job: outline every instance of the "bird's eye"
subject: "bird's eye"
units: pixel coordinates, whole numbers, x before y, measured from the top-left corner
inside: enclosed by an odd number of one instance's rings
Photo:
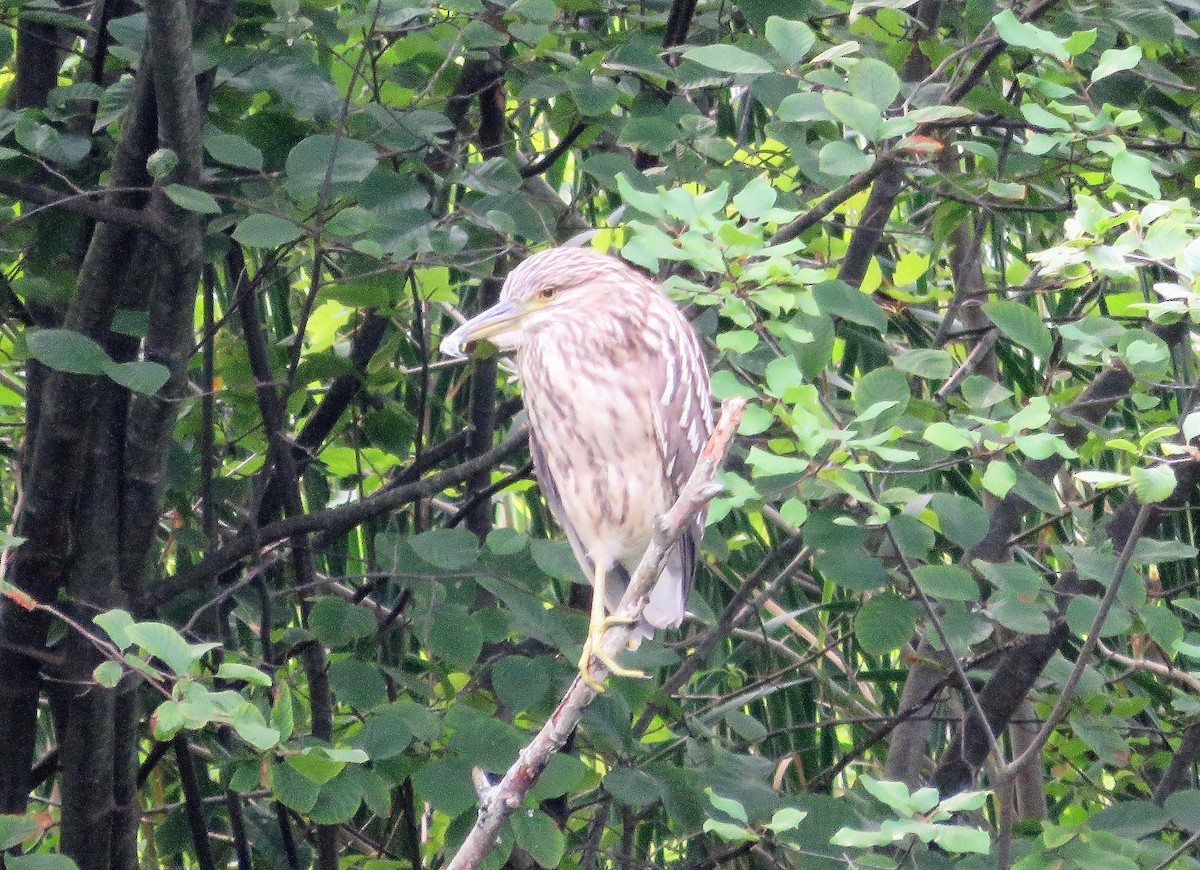
[[[547,286],[541,290],[540,297],[544,300],[548,300],[553,299],[557,292],[557,288],[553,286]]]

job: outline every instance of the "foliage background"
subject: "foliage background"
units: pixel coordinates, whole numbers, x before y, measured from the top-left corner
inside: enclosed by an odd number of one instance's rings
[[[569,683],[586,622],[577,568],[531,483],[515,383],[502,361],[438,362],[437,338],[496,298],[504,273],[528,250],[570,241],[614,250],[662,279],[706,338],[717,396],[753,399],[711,520],[690,624],[637,653],[652,681],[615,681],[506,829],[490,867],[1195,866],[1200,646],[1192,493],[1197,479],[1194,322],[1200,249],[1196,183],[1197,5],[1191,0],[790,2],[363,2],[108,0],[79,5],[8,2],[0,35],[0,281],[5,519],[12,531],[0,623],[0,862],[11,868],[439,867],[473,823],[479,775],[504,771]]]

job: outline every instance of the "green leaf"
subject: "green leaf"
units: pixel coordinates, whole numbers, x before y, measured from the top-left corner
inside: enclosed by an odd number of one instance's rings
[[[619,802],[634,808],[642,808],[663,798],[663,785],[647,772],[633,768],[617,767],[608,771],[604,780],[605,789]]]
[[[557,868],[562,861],[566,846],[566,837],[554,822],[542,811],[534,809],[522,809],[513,814],[511,821],[516,844],[527,853],[543,868]]]
[[[847,93],[832,90],[825,93],[823,97],[825,106],[830,113],[848,127],[860,133],[869,141],[874,142],[879,138],[884,119],[880,109],[872,103]]]
[[[170,371],[164,364],[148,361],[131,361],[122,363],[106,360],[104,367],[104,373],[115,382],[131,391],[144,395],[154,395],[170,380]]]
[[[721,44],[693,47],[683,53],[683,57],[707,67],[728,73],[739,74],[762,74],[774,72],[774,67],[762,57],[732,45]]]
[[[178,676],[185,676],[193,664],[201,656],[194,654],[195,647],[191,646],[174,628],[159,622],[140,622],[131,624],[125,627],[125,633],[129,640],[139,646],[147,653],[158,658]],[[204,646],[212,648],[216,644]]]
[[[330,195],[341,195],[354,185],[364,180],[377,166],[379,157],[374,147],[362,141],[322,134],[309,136],[291,149],[285,163],[286,179],[285,186],[289,194],[300,201],[310,199],[327,190]]]
[[[117,647],[123,650],[129,647],[132,643],[126,632],[127,628],[134,623],[132,616],[124,610],[115,609],[104,612],[94,617],[93,622],[107,633]]]
[[[1069,121],[1048,111],[1040,105],[1035,103],[1027,103],[1021,106],[1021,113],[1030,123],[1049,130],[1056,130],[1069,131],[1072,127]]]
[[[847,177],[869,170],[875,161],[874,155],[865,152],[853,142],[838,139],[822,147],[819,153],[819,171],[826,174],[841,177]]]
[[[287,682],[281,680],[278,685],[276,696],[270,712],[270,724],[281,735],[281,739],[285,741],[291,738],[294,728],[294,714],[290,687]]]
[[[757,839],[754,832],[743,826],[732,823],[710,818],[705,820],[703,827],[703,832],[716,834],[721,839],[726,842],[745,842]]]
[[[551,686],[550,673],[545,659],[510,655],[501,659],[493,666],[492,677],[492,684],[500,700],[508,710],[514,712],[532,709],[545,700]]]
[[[1007,421],[1009,435],[1028,430],[1039,430],[1051,421],[1051,411],[1048,399],[1043,396],[1033,396],[1026,405],[1017,410]]]
[[[732,199],[733,204],[743,216],[752,219],[759,218],[768,212],[775,204],[778,192],[770,183],[766,176],[757,176],[745,185]]]
[[[855,638],[866,654],[881,655],[901,648],[912,639],[919,617],[919,611],[911,602],[891,592],[883,592],[870,597],[860,608],[854,619]]]
[[[281,734],[275,729],[267,726],[260,710],[252,704],[246,702],[235,709],[231,717],[231,723],[238,736],[261,752],[265,752],[279,744]]]
[[[1171,465],[1163,463],[1143,468],[1133,467],[1130,472],[1130,477],[1133,491],[1142,502],[1147,504],[1163,501],[1171,496],[1177,485],[1176,475]]]
[[[40,828],[37,818],[31,815],[22,815],[0,814],[0,850],[9,849],[36,835]],[[6,856],[7,860],[11,860],[11,856]]]
[[[830,844],[837,846],[843,846],[855,848],[868,848],[889,844],[893,839],[892,833],[880,831],[867,831],[843,827],[835,832],[829,839]]]
[[[1200,790],[1190,789],[1177,792],[1166,799],[1164,806],[1174,822],[1190,832],[1200,831]]]
[[[744,436],[751,436],[763,433],[775,422],[775,417],[768,409],[756,404],[747,406],[738,430],[738,434]]]
[[[334,825],[347,823],[352,819],[363,801],[364,791],[362,778],[357,771],[347,771],[321,786],[317,799],[310,813],[311,820],[318,824]]]
[[[1140,538],[1137,543],[1132,558],[1132,564],[1160,564],[1174,561],[1194,559],[1199,553],[1196,547],[1178,540],[1159,540],[1147,538]]]
[[[293,242],[302,235],[302,230],[296,224],[273,215],[262,213],[256,213],[249,216],[240,222],[232,234],[234,240],[249,247],[274,248]]]
[[[849,91],[854,97],[869,102],[882,112],[890,107],[900,92],[901,86],[900,78],[891,65],[875,58],[862,58],[851,68],[848,77]]]
[[[376,664],[351,658],[340,658],[330,662],[328,671],[330,684],[338,701],[358,710],[367,710],[375,708],[387,700],[387,689],[385,681]]]
[[[1042,29],[1031,23],[1021,22],[1011,10],[1005,9],[993,17],[992,21],[1000,38],[1010,45],[1036,50],[1050,55],[1061,61],[1067,61],[1069,54],[1063,40],[1051,33]]]
[[[576,790],[585,777],[592,775],[586,765],[574,756],[556,753],[550,760],[529,793],[530,798],[540,801],[560,797]]]
[[[873,328],[882,333],[887,329],[887,316],[871,296],[851,287],[842,281],[833,280],[820,283],[813,288],[813,294],[822,312]]]
[[[1008,463],[1002,460],[990,460],[981,479],[981,485],[998,498],[1004,498],[1016,483],[1016,472]]]
[[[904,783],[896,781],[878,780],[868,775],[864,774],[859,778],[867,792],[901,816],[910,815],[912,811],[911,802],[911,796],[908,788]]]
[[[979,598],[979,586],[969,572],[957,565],[936,564],[919,566],[913,569],[913,574],[919,586],[931,597],[941,600],[972,601]]]
[[[923,435],[923,439],[947,451],[951,452],[961,449],[972,449],[978,439],[978,435],[969,430],[965,430],[944,421],[939,421],[929,425],[925,430]]]
[[[297,771],[290,763],[275,762],[270,765],[271,785],[274,795],[283,805],[300,813],[307,813],[311,811],[317,800],[320,790],[320,785]]]
[[[790,807],[784,807],[774,812],[771,821],[765,827],[777,833],[793,830],[808,816],[809,812]]]
[[[815,42],[815,33],[802,21],[792,21],[772,15],[766,19],[765,34],[767,40],[787,66],[793,66],[803,59]]]
[[[1013,395],[1012,391],[1001,385],[987,378],[977,375],[970,375],[962,382],[961,393],[963,398],[974,410],[984,410],[992,407]]]
[[[743,823],[748,823],[748,817],[745,808],[742,803],[734,799],[723,797],[715,793],[712,788],[708,787],[704,790],[711,805],[721,812]]]
[[[918,377],[931,380],[941,380],[949,377],[956,364],[954,358],[948,351],[932,348],[919,348],[905,351],[892,358],[892,364],[902,372],[907,372]]]
[[[618,137],[618,144],[656,154],[662,154],[671,149],[680,138],[680,130],[674,122],[662,117],[639,117],[635,116],[626,121]]]
[[[825,107],[822,93],[804,91],[799,93],[790,94],[782,100],[777,110],[776,115],[779,120],[800,122],[821,121],[830,121],[835,120]]]
[[[431,610],[429,618],[428,639],[430,653],[451,665],[464,670],[468,669],[477,661],[483,646],[482,630],[477,620],[461,605],[446,603],[437,603]]]
[[[167,197],[176,205],[188,211],[204,214],[221,214],[221,208],[216,199],[210,193],[180,184],[169,184],[163,190]]]
[[[1044,360],[1050,356],[1053,351],[1054,341],[1049,329],[1045,326],[1037,312],[1028,306],[1008,300],[993,300],[982,305],[985,313],[1002,334],[1014,342],[1032,351]]]
[[[1074,633],[1082,635],[1090,633],[1099,611],[1100,603],[1099,599],[1091,596],[1079,596],[1069,602],[1066,614],[1067,625]],[[1114,606],[1106,615],[1105,620],[1099,631],[1100,637],[1112,637],[1125,632],[1131,627],[1132,620],[1126,610]]]
[[[944,849],[951,852],[968,852],[980,854],[989,854],[991,845],[991,839],[988,833],[982,829],[956,825],[938,825],[936,833],[931,837],[932,841]]]
[[[225,662],[220,665],[216,676],[221,679],[236,681],[244,681],[253,685],[268,687],[272,685],[272,680],[270,676],[257,668],[244,664],[232,662]]]
[[[815,567],[826,580],[842,587],[859,591],[867,591],[884,586],[888,581],[888,575],[885,567],[879,559],[869,556],[859,548],[846,548],[820,553],[814,560]]]
[[[955,812],[979,810],[986,805],[990,793],[986,791],[967,791],[945,797],[939,801],[938,808],[945,812]]]
[[[1111,171],[1114,180],[1128,188],[1132,188],[1147,194],[1156,199],[1162,197],[1161,189],[1157,180],[1153,174],[1152,165],[1146,157],[1127,151],[1122,151],[1113,158]]]
[[[885,402],[895,403],[880,413],[876,419],[880,428],[894,424],[903,414],[912,396],[907,378],[903,372],[893,367],[885,366],[870,371],[856,383],[853,397],[855,410],[860,420],[866,411]]]
[[[6,856],[6,867],[10,870],[79,870],[78,865],[70,858],[61,854],[38,853]]]
[[[1182,432],[1186,440],[1191,441],[1195,439],[1200,433],[1200,411],[1191,411],[1184,419],[1182,425]]]
[[[377,708],[366,720],[359,731],[351,738],[352,745],[362,750],[372,761],[381,761],[401,755],[413,741],[414,736],[406,721],[406,712],[395,703]]]
[[[1088,827],[1094,830],[1103,830],[1112,832],[1122,837],[1136,840],[1161,830],[1172,820],[1169,811],[1146,800],[1131,800],[1127,799],[1102,809],[1088,817]]]
[[[475,535],[463,528],[447,528],[434,530],[416,535],[409,540],[410,546],[423,561],[442,570],[449,571],[463,570],[478,559],[479,545]]]
[[[317,599],[309,614],[308,627],[322,643],[333,649],[343,647],[358,639],[373,636],[377,630],[376,618],[370,610],[333,596],[324,596]]]
[[[104,375],[106,367],[113,361],[99,344],[78,332],[62,329],[39,329],[26,333],[26,344],[30,356],[49,368],[73,374],[90,375]]]
[[[134,77],[125,72],[112,84],[105,89],[100,99],[92,127],[93,133],[98,133],[120,118],[126,110],[134,93]]]
[[[93,679],[99,684],[107,688],[113,688],[118,685],[124,673],[124,669],[119,663],[112,661],[105,661],[98,665],[93,672]]]
[[[938,517],[942,533],[953,542],[963,548],[970,548],[982,541],[987,533],[990,522],[987,512],[977,503],[962,496],[946,493],[939,493],[934,495],[930,502],[930,507]]]
[[[1133,68],[1142,60],[1143,52],[1141,46],[1134,45],[1124,49],[1109,48],[1103,52],[1097,65],[1091,75],[1091,80],[1095,82],[1115,73]]]
[[[1065,48],[1073,58],[1085,52],[1095,43],[1097,36],[1097,28],[1086,30],[1073,32],[1071,36],[1067,38],[1064,44]]]
[[[1050,631],[1050,623],[1043,607],[1025,600],[1019,597],[1004,593],[998,593],[988,601],[987,611],[997,623],[1019,634],[1044,635]]]
[[[169,740],[185,726],[184,717],[178,703],[169,700],[162,702],[151,717],[151,730],[157,740]]]
[[[309,746],[299,753],[289,756],[287,762],[292,768],[314,783],[322,785],[336,777],[345,768],[346,762],[331,758],[317,746]]]
[[[339,761],[349,764],[365,764],[370,760],[368,755],[362,749],[346,747],[334,747],[322,746],[318,749],[329,758],[335,761]]]
[[[469,808],[475,805],[478,798],[472,782],[472,767],[468,762],[455,758],[445,758],[434,761],[412,775],[413,784],[422,797],[430,802],[434,808],[444,813],[452,819],[456,818]]]
[[[240,136],[229,134],[217,133],[204,137],[204,148],[214,160],[227,165],[258,171],[263,169],[263,155],[261,150]]]

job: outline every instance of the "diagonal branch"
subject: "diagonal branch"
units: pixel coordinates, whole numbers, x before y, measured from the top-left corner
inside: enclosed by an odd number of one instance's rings
[[[551,758],[564,744],[597,693],[578,676],[540,731],[521,752],[499,783],[484,791],[477,820],[446,870],[475,870],[496,847],[502,824],[520,806]],[[719,490],[712,480],[723,462],[746,405],[745,399],[731,399],[723,403],[721,416],[701,455],[700,460],[673,507],[660,519],[655,535],[629,584],[614,616],[635,623],[672,547],[684,528]],[[616,624],[602,634],[600,646],[609,656],[615,656],[625,645],[630,633],[628,624]],[[606,669],[598,662],[591,672],[594,678],[601,682],[607,675]]]
[[[142,595],[140,607],[156,608],[196,585],[214,577],[238,561],[283,540],[310,532],[337,533],[350,529],[370,519],[420,499],[434,495],[449,487],[463,482],[481,469],[489,468],[526,445],[527,431],[520,429],[490,451],[444,471],[397,486],[386,488],[357,501],[335,507],[285,518],[257,528],[245,530],[218,549],[211,551],[198,563],[179,570],[176,574],[149,588]]]

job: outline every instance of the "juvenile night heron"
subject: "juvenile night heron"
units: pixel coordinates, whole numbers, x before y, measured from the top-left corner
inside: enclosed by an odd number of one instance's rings
[[[530,428],[530,447],[536,475],[551,511],[568,536],[576,558],[593,585],[590,625],[579,668],[588,684],[599,690],[588,665],[593,654],[616,675],[641,676],[640,672],[621,667],[601,650],[600,636],[609,623],[604,613],[614,611],[654,534],[657,518],[671,507],[694,468],[712,428],[709,379],[700,344],[683,314],[656,284],[617,259],[589,249],[561,247],[532,255],[511,272],[504,285],[499,303],[454,330],[441,344],[442,353],[459,356],[471,343],[485,339],[503,350],[514,350]],[[683,619],[704,524],[703,512],[691,523],[671,552],[630,639],[635,643],[651,636],[656,628],[677,627]]]

